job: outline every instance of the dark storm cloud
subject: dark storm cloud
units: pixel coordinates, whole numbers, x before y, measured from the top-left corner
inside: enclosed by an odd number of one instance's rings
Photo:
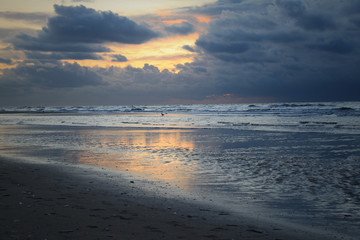
[[[208,33],[200,36],[196,43],[197,46],[209,53],[227,53],[234,55],[247,52],[250,53],[261,52],[266,55],[280,49],[288,52],[288,54],[303,54],[303,50],[310,49],[335,53],[348,54],[354,53],[357,43],[349,39],[359,35],[358,31],[348,30],[348,26],[343,26],[342,30],[335,27],[337,24],[331,19],[327,19],[320,15],[312,15],[307,12],[316,12],[316,10],[308,10],[301,1],[289,1],[277,0],[275,5],[268,7],[263,7],[267,1],[262,1],[251,10],[247,4],[245,6],[246,11],[223,11],[221,15],[210,23],[209,29]],[[340,24],[346,16],[339,16],[335,8],[325,14],[339,17],[338,18]],[[296,19],[292,26],[288,22],[289,19]],[[220,1],[213,6],[221,5],[223,1]],[[275,58],[280,56],[278,50],[276,56],[272,54]],[[307,26],[307,20],[311,26]],[[302,24],[299,29],[299,21]],[[225,2],[229,5],[229,0]],[[294,50],[299,50],[298,53]]]
[[[353,52],[355,45],[347,42],[342,39],[339,38],[339,39],[330,40],[330,41],[324,43],[314,44],[309,45],[309,46],[311,49],[315,49],[332,53],[345,54],[349,54],[353,53]]]
[[[98,44],[94,44],[72,43],[62,43],[47,41],[25,34],[18,34],[16,38],[11,41],[15,49],[20,50],[36,51],[59,52],[109,52],[112,51],[108,48]]]
[[[9,65],[13,64],[13,63],[12,59],[0,58],[0,63],[6,64]]]
[[[82,60],[88,59],[95,60],[101,60],[104,59],[100,56],[93,53],[79,52],[78,53],[72,52],[52,53],[48,54],[36,52],[25,52],[25,54],[28,59],[47,60],[59,60],[63,59]]]
[[[331,17],[319,14],[320,13],[308,13],[304,5],[301,1],[276,0],[276,5],[280,8],[291,18],[295,20],[297,25],[305,29],[305,30],[322,31],[335,29],[336,27],[335,23]]]
[[[299,19],[298,20],[298,25],[302,27],[307,30],[323,31],[327,30],[331,30],[336,28],[336,26],[333,20],[330,18],[326,16],[317,15],[313,14],[315,15],[307,15]]]
[[[165,27],[165,29],[166,31],[174,34],[185,35],[189,34],[194,32],[195,29],[193,24],[192,24],[188,22],[183,21],[183,22],[175,24]]]
[[[222,11],[230,10],[234,11],[235,10],[241,5],[242,5],[243,0],[219,0],[214,4],[209,4],[199,7],[193,7],[187,8],[187,11],[192,12],[208,15],[217,15],[221,14]],[[243,6],[240,8],[242,9],[245,7]]]
[[[184,45],[182,48],[190,52],[196,52],[196,50],[192,47],[188,45]]]
[[[354,89],[360,89],[360,71],[357,66],[360,62],[359,52],[360,46],[356,39],[360,38],[360,33],[354,22],[356,14],[347,14],[343,9],[351,10],[349,4],[338,0],[313,2],[309,1],[278,1],[264,1],[235,1],[232,9],[228,8],[232,1],[219,1],[211,5],[206,5],[207,9],[221,9],[221,14],[210,23],[207,33],[200,36],[196,43],[197,48],[202,50],[194,63],[184,68],[182,72],[193,70],[202,64],[206,68],[210,78],[216,88],[215,94],[232,93],[241,97],[267,97],[279,100],[329,100],[333,99],[346,100],[359,100],[359,96]],[[356,2],[351,3],[357,6]]]
[[[36,31],[32,29],[20,28],[8,29],[10,28],[0,28],[0,39],[2,39],[4,43],[12,43],[14,39],[17,35],[26,33],[28,34],[32,34],[36,33]]]
[[[113,54],[115,55],[111,55],[113,59],[111,60],[114,62],[127,62],[128,60],[126,57],[120,54]]]
[[[15,68],[5,69],[0,77],[0,81],[3,87],[5,86],[9,87],[30,89],[33,88],[47,89],[56,88],[77,88],[87,86],[95,86],[105,84],[97,74],[89,68],[80,66],[76,63],[72,64],[66,63],[65,64],[59,63],[54,64],[44,64],[30,65],[20,64]]]
[[[203,39],[200,39],[196,41],[196,45],[202,48],[206,51],[210,53],[241,53],[246,52],[250,48],[249,44],[245,43],[233,43],[221,42],[207,41]]]
[[[341,6],[343,10],[344,14],[351,15],[360,15],[360,2],[357,0],[349,0],[342,3],[345,5],[341,5]]]
[[[269,54],[268,50],[270,50],[273,46],[281,44],[289,44],[289,45],[304,41],[308,37],[301,30],[282,28],[280,24],[273,21],[271,17],[259,16],[251,12],[241,13],[230,11],[223,11],[221,15],[210,23],[209,30],[207,34],[200,36],[196,43],[196,45],[205,51],[224,60],[244,62],[247,59],[252,62],[260,56],[265,56]],[[238,54],[248,52],[249,55],[242,54],[240,59]],[[226,53],[230,55],[218,55],[220,53]],[[259,62],[265,60],[263,57]],[[268,56],[266,61],[269,61]]]
[[[197,87],[191,88],[199,84],[193,82],[198,77],[192,78],[187,74],[179,75],[166,70],[160,70],[155,66],[146,63],[142,68],[138,68],[130,66],[124,68],[116,67],[105,68],[97,67],[90,68],[81,66],[77,64],[72,64],[52,63],[46,62],[40,63],[38,62],[34,64],[23,64],[19,65],[15,68],[4,70],[0,78],[0,102],[4,103],[13,102],[18,102],[20,98],[27,104],[59,104],[59,102],[63,104],[122,104],[155,103],[166,102],[166,99],[173,98],[185,99],[198,94]]]
[[[350,22],[354,24],[357,28],[360,28],[360,17],[356,18],[353,18],[349,20]]]
[[[115,42],[131,44],[138,44],[143,43],[157,36],[157,34],[144,25],[140,25],[127,18],[111,12],[103,12],[81,6],[71,7],[56,5],[54,6],[57,16],[50,18],[48,22],[48,26],[39,34],[39,38],[51,41],[62,42],[87,43],[92,43]]]
[[[140,44],[150,40],[159,35],[144,25],[140,25],[129,19],[118,15],[109,11],[108,12],[98,11],[82,6],[66,6],[54,5],[56,16],[49,18],[47,26],[40,31],[36,37],[25,34],[21,34],[11,41],[16,49],[32,51],[65,52],[109,52],[110,50],[100,44],[108,42],[114,42],[132,44]]]
[[[280,0],[276,0],[276,2],[277,6],[283,10],[287,15],[295,19],[300,18],[305,15],[306,11],[306,9],[302,2],[300,1],[292,1]]]

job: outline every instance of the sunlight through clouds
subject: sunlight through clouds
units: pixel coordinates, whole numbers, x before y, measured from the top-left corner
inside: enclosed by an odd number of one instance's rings
[[[344,2],[339,0],[324,1],[288,0],[235,1],[231,0],[199,1],[195,4],[190,1],[138,1],[144,4],[134,4],[130,1],[74,1],[70,0],[54,1],[36,0],[38,8],[33,5],[21,0],[4,3],[0,16],[0,69],[1,103],[23,102],[36,104],[39,99],[51,101],[48,97],[54,90],[58,95],[56,102],[61,102],[61,95],[73,94],[72,98],[82,102],[95,96],[107,103],[126,104],[151,100],[152,104],[178,101],[179,103],[206,102],[212,95],[211,102],[247,102],[258,99],[262,101],[304,101],[357,100],[359,85],[359,51],[360,25],[359,4],[355,1]],[[71,79],[92,77],[71,82],[52,76],[58,73]]]

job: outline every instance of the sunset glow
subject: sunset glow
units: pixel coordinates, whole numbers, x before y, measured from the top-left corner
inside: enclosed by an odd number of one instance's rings
[[[183,134],[194,130],[165,130],[135,130],[105,131],[99,134],[107,137],[95,138],[92,144],[90,140],[90,144],[86,147],[90,152],[82,151],[75,156],[68,156],[68,158],[76,159],[78,163],[93,165],[133,172],[139,174],[146,175],[146,177],[155,180],[160,180],[176,184],[186,189],[188,185],[194,181],[193,176],[191,172],[195,170],[196,165],[188,165],[187,163],[179,161],[181,154],[188,155],[192,153],[195,146],[190,135]],[[125,149],[119,152],[107,152],[99,156],[90,151],[92,148],[117,149]],[[84,144],[89,142],[88,137],[91,137],[93,133],[90,131],[80,132],[85,139]]]
[[[15,0],[3,2],[0,15],[0,102],[5,105],[22,105],[65,104],[65,99],[73,99],[73,104],[138,104],[189,103],[221,103],[262,101],[300,101],[359,100],[358,39],[360,34],[355,3],[336,0],[314,2],[303,0],[296,1],[276,0],[251,1],[211,0],[190,1],[138,0],[135,5],[133,1],[95,0],[37,0],[31,1]],[[327,7],[319,11],[322,2]]]

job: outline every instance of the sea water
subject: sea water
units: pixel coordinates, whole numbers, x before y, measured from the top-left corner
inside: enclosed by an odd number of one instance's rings
[[[255,130],[294,131],[298,132],[302,131],[342,133],[360,133],[360,102],[332,102],[330,103],[287,103],[265,104],[239,104],[175,105],[137,106],[73,106],[51,107],[0,107],[0,111],[3,115],[0,120],[0,124],[20,124],[85,126],[122,127],[167,127],[190,128],[222,128]],[[17,113],[16,117],[7,115],[10,113]]]
[[[22,152],[28,154],[42,155],[55,160],[86,164],[128,171],[141,174],[151,180],[164,182],[183,191],[206,197],[239,211],[251,211],[251,214],[280,219],[351,236],[358,236],[360,221],[360,102],[330,102],[324,103],[227,104],[219,105],[167,105],[145,106],[74,106],[52,107],[0,107],[0,144],[2,151]]]

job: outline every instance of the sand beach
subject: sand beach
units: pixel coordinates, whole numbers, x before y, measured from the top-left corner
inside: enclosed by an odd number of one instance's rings
[[[1,213],[0,220],[1,227],[0,238],[5,240],[10,239],[327,239],[320,235],[296,229],[285,228],[276,224],[266,223],[236,216],[232,216],[232,212],[226,212],[194,202],[190,202],[180,199],[161,199],[139,192],[136,181],[117,182],[120,179],[109,181],[111,177],[105,171],[58,163],[43,163],[12,158],[0,157],[0,186],[1,202],[0,209]]]

